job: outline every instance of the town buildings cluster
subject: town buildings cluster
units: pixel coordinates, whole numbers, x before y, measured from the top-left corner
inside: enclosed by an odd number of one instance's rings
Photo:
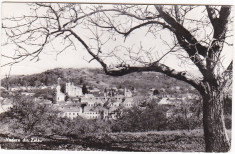
[[[77,117],[78,116],[88,119],[96,119],[100,118],[103,119],[115,119],[120,113],[122,109],[127,108],[133,107],[134,103],[131,91],[127,89],[107,88],[102,92],[101,93],[99,89],[94,89],[90,91],[87,93],[83,94],[82,87],[80,86],[76,86],[71,82],[67,82],[65,85],[65,89],[64,93],[61,89],[60,80],[59,78],[58,83],[58,84],[56,88],[56,102],[53,106],[59,110],[60,111],[59,115],[63,117],[67,117],[72,119]]]
[[[81,85],[76,85],[72,82],[68,82],[64,83],[59,77],[57,85],[36,87],[13,87],[8,91],[9,93],[21,90],[21,94],[26,96],[33,97],[37,103],[47,105],[54,109],[58,111],[58,116],[63,117],[67,117],[73,119],[79,116],[88,119],[115,119],[120,116],[124,108],[125,109],[130,108],[139,103],[138,100],[134,99],[133,94],[135,90],[132,91],[126,88],[107,87],[104,89],[93,88],[88,90],[88,92],[84,93]],[[152,99],[156,98],[159,100],[157,105],[173,105],[177,106],[182,105],[182,101],[186,102],[189,100],[198,100],[200,99],[197,94],[187,93],[177,93],[177,95],[167,93],[165,88],[159,89],[159,93],[155,96],[154,91],[157,89],[151,88],[149,90],[148,98]],[[55,94],[53,100],[49,100],[42,97],[34,97],[35,93],[32,91],[36,89],[42,89],[40,90],[49,89],[55,89]],[[11,101],[8,99],[3,99],[1,96],[0,113],[5,112],[12,107]],[[171,87],[171,90],[178,91],[182,90],[177,86],[175,87]],[[169,112],[166,112],[168,118],[173,114]]]

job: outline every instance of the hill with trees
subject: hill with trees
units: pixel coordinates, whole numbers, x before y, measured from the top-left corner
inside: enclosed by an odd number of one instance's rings
[[[3,87],[7,87],[7,84],[9,87],[26,86],[24,87],[31,86],[51,86],[57,84],[58,78],[61,78],[61,81],[66,82],[70,81],[77,85],[81,86],[86,85],[89,89],[96,88],[102,90],[107,87],[127,88],[136,91],[136,95],[144,95],[151,91],[149,89],[156,89],[160,93],[160,89],[164,89],[165,93],[170,94],[184,93],[188,90],[192,92],[196,92],[193,87],[188,84],[183,82],[167,76],[160,73],[152,72],[138,72],[129,74],[125,76],[121,76],[115,77],[106,75],[101,69],[82,68],[78,69],[70,68],[55,68],[57,69],[48,70],[44,72],[38,74],[13,76],[7,79],[7,78],[2,79],[2,83],[1,83]],[[179,90],[177,91],[174,90],[174,87],[179,87]],[[156,95],[156,90],[155,93]]]

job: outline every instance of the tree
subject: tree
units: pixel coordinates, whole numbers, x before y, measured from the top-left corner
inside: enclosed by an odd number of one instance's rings
[[[63,93],[66,93],[66,84],[64,83],[61,84],[61,89],[59,90]]]
[[[85,94],[83,95],[88,94],[88,90],[86,86],[86,84],[83,84],[82,89],[82,93]]]
[[[131,108],[123,110],[122,114],[118,118],[118,119],[113,122],[113,131],[136,132],[145,131],[164,130],[167,122],[167,120],[164,112],[168,110],[163,106],[159,106],[153,101],[149,101],[146,107],[142,108],[135,106]]]
[[[14,59],[8,65],[20,62],[28,57],[34,60],[39,60],[39,56],[50,44],[57,43],[59,49],[58,54],[69,48],[77,49],[78,45],[82,45],[85,50],[92,57],[89,62],[95,60],[102,66],[104,71],[107,75],[120,76],[135,72],[144,72],[146,71],[159,72],[192,85],[201,94],[203,101],[203,121],[206,147],[206,151],[221,152],[228,151],[230,147],[230,143],[225,128],[223,108],[223,98],[232,82],[231,78],[232,70],[232,59],[225,55],[231,53],[228,46],[231,46],[232,26],[231,6],[197,6],[175,5],[171,6],[155,5],[90,5],[50,3],[30,3],[31,13],[16,17],[5,17],[2,24],[5,40],[4,44],[9,45],[14,44],[16,48],[14,56],[9,56],[2,53],[3,57]],[[170,67],[171,57],[181,65],[181,69],[177,69],[176,64]],[[190,73],[189,68],[193,68],[197,72],[197,76]],[[131,41],[136,41],[143,38],[142,42],[131,44]],[[152,41],[155,45],[155,47],[146,48]],[[144,34],[137,36],[136,32]],[[156,45],[162,47],[156,49]],[[58,41],[63,41],[59,45]]]
[[[198,105],[201,105],[200,101],[187,100],[183,100],[185,101],[182,101],[180,106],[176,107],[172,110],[173,114],[174,115],[170,117],[168,121],[169,123],[169,128],[172,129],[187,129],[188,131],[197,128],[201,128],[202,124],[201,106]],[[186,103],[186,102],[190,102],[191,103]]]
[[[158,95],[159,93],[160,92],[156,89],[153,91],[153,95]]]
[[[48,106],[40,104],[34,102],[32,98],[28,97],[21,97],[17,95],[13,99],[13,107],[3,115],[2,119],[9,122],[9,127],[13,132],[17,132],[17,135],[20,135],[29,136],[33,134],[36,135],[40,135],[44,134],[47,130],[45,126],[48,122],[48,118],[52,117],[50,116],[55,116],[51,119],[54,119],[56,114],[57,113],[52,110],[48,107]]]

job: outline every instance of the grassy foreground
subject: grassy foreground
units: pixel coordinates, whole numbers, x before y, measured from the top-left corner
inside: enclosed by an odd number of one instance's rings
[[[88,151],[139,151],[166,152],[164,151],[185,152],[193,152],[191,151],[203,152],[205,144],[204,145],[203,130],[193,130],[191,131],[170,131],[148,132],[122,133],[93,134],[88,134],[84,136],[80,137],[72,138],[64,137],[59,139],[55,137],[53,138],[47,139],[40,143],[23,143],[25,142],[15,143],[1,142],[1,148],[6,149],[11,149],[44,150],[65,150]],[[228,133],[231,138],[230,130]]]

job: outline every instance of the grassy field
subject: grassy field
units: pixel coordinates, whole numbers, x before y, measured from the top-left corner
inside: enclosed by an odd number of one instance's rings
[[[204,140],[202,130],[194,130],[189,132],[187,131],[172,131],[146,132],[124,133],[112,133],[108,134],[105,136],[107,144],[114,148],[114,147],[124,151],[126,150],[131,151],[153,151],[157,152],[172,151],[183,151],[181,152],[197,151],[199,152],[204,151]],[[101,141],[104,136],[101,136],[100,139]]]
[[[56,138],[40,143],[9,143],[5,142],[0,143],[3,149],[16,149],[39,150],[55,150],[90,151],[130,151],[163,152],[167,151],[180,152],[204,152],[204,146],[203,130],[199,130],[185,131],[170,131],[148,132],[122,133],[93,134],[88,134],[84,136],[78,138],[68,139],[69,138],[61,139],[56,139]],[[229,135],[231,139],[231,131],[228,131]]]

